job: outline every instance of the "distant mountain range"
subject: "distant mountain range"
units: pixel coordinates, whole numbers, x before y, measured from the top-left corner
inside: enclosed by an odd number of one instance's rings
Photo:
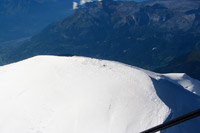
[[[49,24],[60,20],[63,19],[69,15],[73,13],[72,6],[74,1],[75,2],[81,3],[80,2],[79,0],[0,0],[0,30],[1,28],[0,35],[0,43],[6,41],[8,41],[32,36],[39,32]]]
[[[0,30],[1,28],[0,35],[0,43],[6,41],[8,41],[26,37],[28,37],[32,36],[40,31],[49,24],[64,18],[66,17],[73,12],[72,7],[72,0],[0,0]]]
[[[3,14],[15,14],[23,12],[25,13],[26,11],[26,14],[28,10],[28,13],[31,9],[30,8],[34,9],[31,7],[42,5],[42,4],[53,3],[51,2],[56,3],[58,1],[62,1],[60,0],[0,0],[0,11],[1,11],[0,13]]]
[[[142,3],[138,3],[131,1],[121,1],[103,0],[102,2],[98,1],[87,3],[78,7],[72,15],[61,21],[50,25],[41,32],[33,37],[14,51],[8,54],[1,55],[1,64],[5,64],[17,61],[37,55],[45,54],[54,55],[78,55],[98,58],[118,61],[152,70],[165,66],[175,57],[181,56],[187,53],[200,48],[200,1],[194,0],[159,0]]]

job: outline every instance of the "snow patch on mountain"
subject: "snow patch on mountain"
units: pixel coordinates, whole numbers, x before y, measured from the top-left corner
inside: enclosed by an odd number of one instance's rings
[[[23,61],[0,67],[0,104],[1,108],[0,113],[0,133],[14,133],[18,132],[23,133],[102,133],[126,133],[139,132],[157,125],[200,107],[200,99],[196,90],[194,94],[187,90],[187,82],[180,82],[180,76],[176,77],[179,74],[169,75],[162,75],[136,68],[115,62],[81,57],[67,57],[45,56],[37,56]],[[181,125],[168,130],[178,131],[191,131],[200,130],[198,125],[200,118],[195,120],[182,126]],[[189,85],[193,84],[192,79],[187,78],[188,81],[191,81]],[[198,89],[198,84],[194,84],[195,88]],[[182,75],[181,79],[186,78]]]
[[[184,89],[189,91],[199,96],[200,96],[200,81],[192,78],[187,75],[188,74],[182,73],[175,73],[161,74],[157,73],[142,69],[143,68],[133,67],[134,68],[142,71],[149,75],[150,77],[157,80],[164,79],[169,81],[175,84],[184,88]]]

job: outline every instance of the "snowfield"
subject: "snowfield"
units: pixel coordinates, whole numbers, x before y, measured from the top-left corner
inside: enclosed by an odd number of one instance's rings
[[[194,110],[200,108],[200,81],[191,78],[185,74],[159,74],[123,64],[111,61],[100,60],[82,57],[67,57],[45,56],[37,56],[23,61],[0,67],[0,133],[137,133]],[[172,133],[183,132],[198,133],[200,130],[200,118],[196,118],[192,120],[171,128],[161,132],[168,132]]]

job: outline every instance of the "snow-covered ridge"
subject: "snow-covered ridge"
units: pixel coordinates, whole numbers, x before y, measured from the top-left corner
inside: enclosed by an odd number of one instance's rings
[[[67,57],[45,56],[37,56],[32,58],[16,63],[0,67],[0,104],[1,108],[0,113],[0,133],[7,133],[76,133],[134,133],[142,131],[146,129],[164,122],[166,119],[169,120],[200,107],[199,86],[199,81],[195,81],[189,77],[185,76],[181,77],[175,74],[162,75],[140,69],[116,62],[80,57]],[[185,125],[181,125],[168,130],[171,132],[192,131],[198,131],[200,128],[198,125],[200,119],[196,119]],[[186,78],[188,82],[182,82]]]

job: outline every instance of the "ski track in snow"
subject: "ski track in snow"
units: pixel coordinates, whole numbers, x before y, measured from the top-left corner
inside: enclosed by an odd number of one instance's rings
[[[199,108],[200,108],[200,81],[191,78],[185,74],[160,74],[112,61],[101,60],[82,57],[75,57],[37,56],[26,60],[0,67],[0,129],[0,133],[89,133],[136,133],[170,120]],[[183,132],[197,133],[200,129],[200,117],[192,120],[166,130],[162,131],[163,133],[168,132],[172,133]]]

